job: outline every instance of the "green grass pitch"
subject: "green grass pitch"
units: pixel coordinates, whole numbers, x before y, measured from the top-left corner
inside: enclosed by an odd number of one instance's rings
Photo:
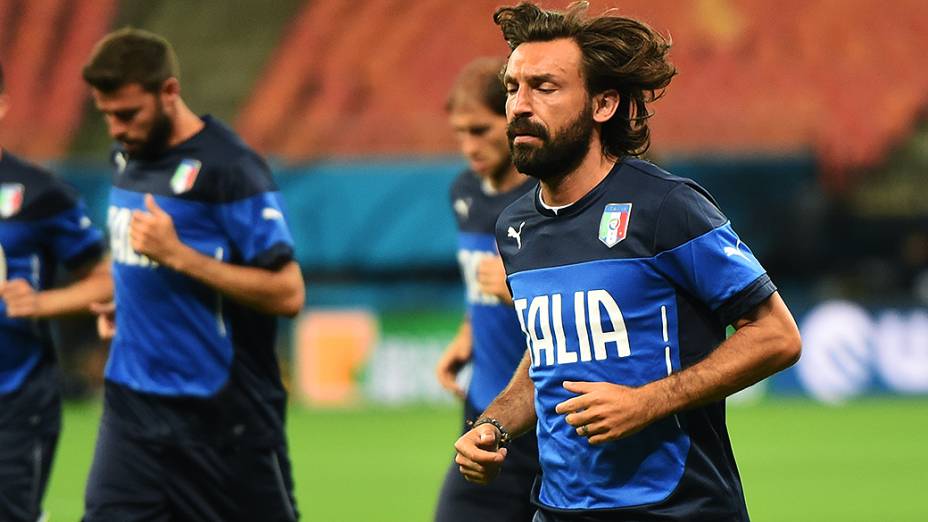
[[[754,521],[844,521],[928,521],[928,399],[865,399],[843,407],[828,407],[801,400],[769,400],[758,405],[729,407],[729,425],[746,492],[748,506]],[[291,408],[289,420],[291,455],[294,462],[297,499],[304,520],[332,522],[375,521],[429,521],[442,475],[451,459],[460,414],[452,408],[406,407],[397,409],[363,409],[326,411]],[[63,432],[45,505],[52,522],[72,522],[81,516],[83,488],[92,453],[100,409],[97,403],[80,403],[66,406]]]

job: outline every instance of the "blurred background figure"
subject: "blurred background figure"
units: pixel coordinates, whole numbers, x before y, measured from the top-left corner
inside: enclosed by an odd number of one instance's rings
[[[425,520],[433,515],[461,418],[460,406],[435,378],[435,367],[461,324],[466,296],[459,266],[456,217],[446,194],[466,164],[444,108],[456,76],[474,58],[509,53],[490,17],[502,1],[278,0],[270,10],[265,2],[69,0],[0,0],[0,51],[12,103],[0,131],[0,143],[20,157],[48,166],[79,190],[95,223],[106,220],[111,169],[105,162],[111,143],[79,74],[95,42],[115,28],[130,25],[165,35],[183,58],[184,101],[225,121],[270,164],[289,218],[298,263],[312,283],[304,313],[294,322],[281,321],[277,346],[284,383],[303,406],[288,409],[296,495],[308,520]],[[591,15],[616,7],[621,15],[645,20],[674,43],[671,58],[680,74],[654,107],[651,158],[675,174],[694,179],[713,194],[777,285],[799,323],[805,350],[797,366],[738,395],[727,419],[752,516],[759,520],[920,520],[928,504],[918,487],[928,458],[917,434],[928,431],[928,335],[925,174],[928,170],[928,69],[919,66],[928,37],[928,4],[920,0],[830,2],[706,0],[593,0]],[[73,319],[58,322],[65,389],[76,400],[65,401],[65,424],[45,504],[54,519],[77,520],[96,429],[106,347],[97,341],[92,324]],[[544,6],[563,10],[570,0],[550,0]],[[358,502],[352,491],[370,492],[370,502]]]
[[[282,385],[274,349],[277,315],[294,317],[303,306],[304,286],[279,198],[267,164],[218,119],[194,114],[182,100],[177,59],[169,42],[156,34],[126,27],[105,36],[94,49],[82,73],[114,142],[114,171],[108,218],[115,296],[115,332],[105,375],[103,414],[86,488],[84,521],[187,520],[248,520],[293,521],[297,518],[285,431],[286,393]]]
[[[112,288],[108,264],[102,260],[104,250],[101,232],[94,227],[77,192],[48,171],[24,161],[5,149],[0,149],[0,309],[0,520],[15,522],[34,522],[42,515],[41,507],[61,427],[61,404],[58,365],[47,318],[89,311],[90,303],[111,298]],[[4,74],[0,65],[0,123],[4,118],[10,103],[4,91]],[[55,289],[56,274],[63,266],[75,280]]]
[[[437,378],[444,388],[464,401],[464,430],[484,411],[491,401],[509,382],[525,351],[525,338],[513,308],[505,273],[495,240],[496,219],[502,210],[525,193],[535,188],[537,183],[517,171],[510,158],[505,111],[506,93],[499,76],[506,61],[500,58],[481,58],[468,64],[457,77],[447,101],[448,118],[469,167],[455,179],[450,192],[450,202],[458,224],[458,259],[465,286],[467,309],[457,333],[445,350],[436,368]],[[437,522],[479,520],[530,521],[535,513],[530,501],[530,490],[538,470],[537,442],[533,433],[517,440],[509,449],[509,461],[497,481],[487,487],[466,482],[453,463],[446,474],[435,516]],[[472,366],[466,391],[457,381],[459,371],[470,362]]]

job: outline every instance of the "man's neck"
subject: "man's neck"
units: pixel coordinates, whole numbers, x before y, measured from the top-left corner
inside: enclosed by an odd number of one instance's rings
[[[554,182],[541,181],[541,195],[545,203],[553,207],[563,207],[574,203],[587,194],[605,178],[613,168],[616,162],[603,154],[598,142],[591,146],[589,151],[579,166],[573,171]]]
[[[510,165],[503,175],[498,178],[490,177],[486,177],[488,185],[497,193],[503,193],[513,189],[522,184],[527,178],[527,176],[519,172],[515,167],[516,166],[510,164]]]
[[[189,139],[202,130],[205,125],[204,121],[189,109],[182,100],[178,100],[177,113],[174,120],[173,131],[168,143],[168,148],[173,147]]]

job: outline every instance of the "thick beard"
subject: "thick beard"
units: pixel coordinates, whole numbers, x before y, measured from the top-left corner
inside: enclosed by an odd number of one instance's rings
[[[544,129],[526,122],[521,125],[515,119],[510,126],[510,145],[513,163],[520,172],[538,179],[547,184],[555,184],[577,168],[587,155],[594,127],[591,103],[587,103],[579,115],[552,139]],[[528,144],[513,144],[514,136],[512,126],[525,128],[543,142],[538,148]]]
[[[173,131],[173,124],[171,120],[164,112],[163,108],[159,102],[156,110],[156,114],[147,137],[140,145],[139,149],[135,152],[130,154],[131,158],[146,160],[154,160],[164,152],[167,148],[170,137]]]

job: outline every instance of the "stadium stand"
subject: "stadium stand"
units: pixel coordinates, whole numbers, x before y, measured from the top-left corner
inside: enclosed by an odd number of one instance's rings
[[[829,183],[838,187],[852,169],[873,164],[912,128],[917,113],[928,103],[928,70],[916,66],[928,31],[928,4],[919,0],[826,2],[783,1],[739,3],[717,0],[680,3],[669,0],[625,0],[621,2],[593,1],[593,12],[618,4],[620,12],[644,18],[678,42],[672,55],[681,73],[671,86],[667,97],[655,106],[661,117],[654,119],[655,150],[662,154],[741,153],[792,153],[813,150]],[[454,71],[473,56],[507,52],[490,17],[499,0],[477,0],[469,2],[363,0],[355,2],[307,2],[289,28],[241,112],[237,124],[243,135],[265,152],[297,161],[322,156],[447,152],[453,150],[452,136],[443,132],[442,100]]]
[[[0,0],[0,58],[8,71],[15,71],[8,80],[8,91],[14,101],[6,121],[0,132],[0,142],[26,156],[45,158],[62,156],[66,151],[70,139],[80,124],[86,90],[79,80],[80,70],[93,45],[109,28],[116,9],[115,0]]]

